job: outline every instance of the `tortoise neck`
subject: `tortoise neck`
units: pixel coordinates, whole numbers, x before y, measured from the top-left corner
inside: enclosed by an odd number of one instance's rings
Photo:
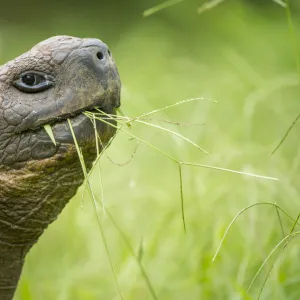
[[[24,262],[25,256],[28,251],[30,247],[18,246],[7,244],[0,241],[0,300],[12,300],[19,280]]]

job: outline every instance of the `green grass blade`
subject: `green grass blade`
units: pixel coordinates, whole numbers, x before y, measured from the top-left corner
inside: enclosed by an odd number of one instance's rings
[[[209,1],[208,1],[203,4],[199,7],[197,11],[198,13],[199,14],[200,14],[215,7],[225,1],[226,0],[211,0]]]
[[[288,7],[287,6],[287,4],[282,0],[274,0],[272,1],[278,4],[284,8]]]
[[[158,298],[151,282],[146,272],[140,259],[139,260],[139,255],[135,253],[135,252],[129,241],[129,239],[126,235],[125,233],[112,216],[109,211],[107,211],[107,215],[108,215],[111,221],[120,234],[131,253],[132,255],[135,259],[138,265],[145,280],[149,290],[154,300],[158,300]]]
[[[119,108],[121,107],[117,108],[117,112],[123,117],[126,118],[126,117],[121,108]],[[128,122],[127,125],[129,128],[132,126],[130,122]]]
[[[265,286],[270,275],[273,269],[278,258],[286,248],[288,245],[292,240],[292,239],[296,237],[294,236],[289,238],[283,246],[278,252],[278,253],[271,266],[264,280],[259,292],[258,299],[258,300],[260,299]]]
[[[179,162],[184,165],[194,166],[198,167],[211,169],[221,171],[237,174],[243,175],[251,177],[256,177],[254,178],[269,180],[278,181],[279,179],[274,177],[266,176],[252,173],[240,171],[235,170],[226,168],[218,167],[213,166],[209,165],[195,163],[183,162]]]
[[[103,147],[102,152],[100,152],[92,168],[88,175],[85,168],[84,174],[86,174],[87,185],[89,191],[92,196],[93,201],[96,215],[101,233],[105,248],[110,264],[114,278],[116,284],[120,295],[121,299],[123,299],[115,273],[115,272],[110,255],[108,247],[102,226],[101,222],[99,218],[100,212],[97,204],[96,199],[89,181],[89,177],[97,163],[100,159],[103,153],[109,145],[115,136],[113,136],[109,142]],[[106,213],[116,229],[120,234],[131,253],[135,258],[140,269],[142,275],[146,282],[148,288],[154,300],[158,300],[155,291],[149,278],[143,266],[139,260],[132,247],[127,236],[115,220],[110,212],[105,208]],[[103,122],[117,128],[117,132],[121,129],[113,124],[109,122],[105,121]],[[75,135],[72,128],[71,130],[72,134],[76,145],[78,146]],[[101,187],[102,191],[101,193],[103,196],[103,191],[102,182],[101,183]],[[90,114],[84,114],[93,118]],[[70,126],[72,124],[68,121]]]
[[[137,152],[137,150],[139,146],[139,142],[137,141],[136,140],[136,145],[131,155],[127,161],[120,163],[121,162],[117,162],[111,158],[111,157],[106,154],[107,159],[112,163],[118,166],[122,167],[130,163],[134,158]]]
[[[282,234],[283,238],[284,237],[286,236],[283,225],[282,220],[280,214],[280,212],[277,206],[276,207],[275,205],[276,212],[279,222]],[[297,221],[296,219],[296,223],[297,225]],[[276,203],[274,204],[276,205]]]
[[[138,251],[137,257],[140,262],[142,262],[142,261],[144,254],[143,238],[141,238],[139,246]]]
[[[162,10],[172,6],[180,2],[185,1],[183,0],[169,0],[162,3],[144,11],[143,14],[144,17],[147,17]]]
[[[179,170],[180,187],[180,191],[181,207],[182,219],[184,230],[185,234],[186,232],[186,228],[185,215],[184,204],[183,187],[182,170],[182,166],[179,162],[178,164]]]
[[[52,130],[51,125],[47,124],[43,126],[45,127],[44,128],[47,133],[54,144],[56,147],[56,141]]]
[[[271,273],[278,258],[282,253],[295,236],[292,236],[293,233],[295,229],[296,225],[298,225],[298,222],[300,218],[300,212],[295,220],[293,225],[288,236],[290,236],[289,240],[288,238],[287,240],[283,247],[280,249],[269,270],[264,280],[259,293],[258,299],[260,299],[260,297],[262,293],[268,279]],[[282,223],[279,224],[281,224],[281,228],[282,227]],[[281,218],[280,221],[281,222]],[[278,212],[278,209],[277,210]]]
[[[286,139],[291,131],[298,121],[300,117],[300,113],[299,113],[293,122],[289,127],[284,135],[278,144],[275,148],[270,154],[272,156],[280,147]]]
[[[208,152],[204,149],[198,145],[194,142],[180,134],[176,132],[163,127],[158,125],[153,124],[137,119],[136,122],[147,125],[148,126],[156,128],[169,133],[180,138],[184,140],[195,147],[202,151],[203,153],[208,154]]]
[[[95,136],[96,149],[97,157],[101,156],[100,155],[100,153],[99,144],[101,144],[103,147],[102,142],[101,139],[98,134],[97,129],[95,115],[93,115],[93,124]],[[100,186],[101,198],[102,208],[103,212],[105,212],[105,208],[104,193],[102,178],[101,166],[99,162],[98,166],[99,180]],[[102,147],[105,152],[106,148]]]
[[[255,203],[248,206],[239,211],[236,215],[232,220],[225,231],[224,235],[223,235],[218,247],[213,257],[212,262],[214,262],[219,253],[222,246],[232,226],[236,221],[239,217],[241,215],[246,211],[251,208],[257,206],[264,205],[268,205],[273,206],[277,209],[282,212],[288,217],[292,220],[293,220],[296,225],[300,226],[300,225],[298,222],[298,220],[293,218],[283,210],[277,205],[273,203],[265,202],[261,202],[259,203]]]
[[[271,257],[282,244],[291,238],[292,238],[300,234],[300,231],[298,231],[291,234],[290,234],[284,238],[278,243],[277,244],[272,250],[263,262],[262,264],[254,276],[247,289],[247,294],[250,291],[256,279],[268,261]],[[286,246],[288,244],[287,242]]]
[[[286,16],[289,27],[290,34],[290,38],[295,60],[299,78],[300,78],[300,66],[299,51],[297,42],[298,40],[295,33],[290,6],[289,0],[285,0]],[[279,143],[276,147],[271,153],[271,155],[272,155],[276,152],[286,139],[290,132],[291,131],[298,121],[300,117],[300,112],[298,115],[289,127],[285,134]]]
[[[114,280],[120,297],[123,300],[123,298],[119,284],[116,275],[109,250],[107,242],[99,215],[99,210],[95,196],[92,190],[92,188],[87,175],[87,169],[86,169],[83,156],[78,144],[72,125],[70,119],[68,119],[68,122],[70,129],[74,142],[79,158],[82,168],[83,173],[85,178],[86,181],[87,179],[88,190],[90,193],[91,197],[93,201],[94,210],[99,227],[101,234],[106,253],[108,258],[113,275]]]
[[[133,121],[137,119],[141,119],[157,113],[180,105],[185,104],[192,102],[199,101],[208,100],[206,101],[211,101],[214,103],[218,103],[215,101],[213,101],[209,99],[202,97],[194,97],[196,98],[191,98],[180,101],[177,102],[170,105],[168,105],[164,107],[157,109],[154,110],[140,115],[140,116],[135,117],[129,120],[132,121]]]
[[[166,157],[180,166],[179,169],[179,173],[181,185],[180,187],[181,211],[182,217],[184,230],[186,233],[186,227],[183,202],[182,182],[181,165],[185,165],[194,166],[213,169],[217,170],[222,171],[239,174],[263,179],[274,180],[278,180],[277,178],[266,176],[254,174],[247,172],[243,172],[229,169],[211,166],[207,165],[199,164],[184,162],[180,162],[168,154],[156,147],[142,139],[131,133],[122,129],[122,125],[120,128],[116,125],[112,124],[106,120],[99,118],[99,120],[105,123],[118,129],[134,138],[147,145],[158,152],[162,154]],[[103,115],[109,116],[109,115],[103,112],[102,111]],[[89,116],[89,113],[85,115]],[[137,119],[134,120],[137,121]]]

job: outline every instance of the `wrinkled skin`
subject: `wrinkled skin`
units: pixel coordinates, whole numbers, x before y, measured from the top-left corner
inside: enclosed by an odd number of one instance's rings
[[[48,225],[53,222],[83,181],[83,175],[71,132],[66,119],[71,119],[74,131],[85,158],[86,166],[90,168],[96,156],[95,134],[92,122],[80,112],[87,110],[92,110],[95,105],[108,113],[115,113],[115,108],[120,105],[120,80],[116,66],[106,45],[97,39],[83,39],[64,36],[57,36],[49,39],[37,45],[28,52],[0,67],[0,300],[11,300],[19,279],[26,254]],[[17,85],[25,81],[23,73],[41,74],[43,89],[39,91],[27,90]],[[114,128],[97,120],[97,130],[104,146],[116,132]],[[57,146],[52,143],[43,126],[51,123]],[[50,78],[50,83],[45,84],[45,80]],[[33,83],[27,78],[30,88]]]

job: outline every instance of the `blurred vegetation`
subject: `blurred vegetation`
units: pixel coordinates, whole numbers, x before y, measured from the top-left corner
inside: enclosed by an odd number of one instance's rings
[[[133,116],[192,97],[205,97],[219,102],[203,101],[182,105],[153,117],[157,119],[202,124],[195,126],[178,126],[159,121],[160,125],[185,135],[209,151],[210,155],[205,155],[177,138],[142,125],[134,125],[132,132],[180,160],[228,168],[277,177],[281,180],[276,182],[200,168],[183,166],[183,185],[187,230],[186,235],[182,226],[178,167],[164,156],[144,145],[140,145],[134,158],[126,165],[120,167],[104,157],[101,163],[105,204],[126,234],[147,272],[158,299],[256,299],[276,256],[272,256],[265,266],[247,295],[246,290],[255,274],[271,251],[292,228],[294,222],[282,214],[279,219],[275,207],[266,205],[255,206],[243,213],[232,227],[215,262],[212,258],[229,223],[240,210],[249,205],[261,202],[276,203],[295,219],[300,209],[299,169],[300,165],[299,128],[297,124],[276,154],[268,156],[300,111],[299,102],[300,88],[294,48],[299,36],[300,3],[290,0],[296,35],[292,40],[285,8],[271,0],[259,1],[224,1],[211,10],[197,14],[203,0],[185,0],[145,18],[141,17],[144,11],[160,3],[159,1],[100,1],[96,2],[66,1],[41,2],[30,0],[2,3],[0,13],[0,63],[4,63],[25,51],[38,42],[53,35],[64,34],[85,37],[97,37],[109,44],[119,68],[123,84],[122,107],[126,115]],[[90,200],[87,196],[81,204],[82,189],[29,253],[15,300],[35,300],[120,299]],[[139,268],[124,241],[105,213],[102,218],[109,249],[119,285],[124,299],[153,299]],[[261,299],[300,299],[300,267],[297,262],[300,254],[300,244],[297,237],[280,253],[262,293]],[[135,143],[121,132],[108,150],[109,157],[120,163],[128,161],[135,147]],[[98,172],[94,172],[93,181],[94,190],[100,198]]]

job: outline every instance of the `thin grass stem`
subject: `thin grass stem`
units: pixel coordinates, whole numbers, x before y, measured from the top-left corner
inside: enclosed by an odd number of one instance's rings
[[[155,6],[148,9],[143,12],[143,17],[147,17],[162,10],[172,6],[180,2],[185,1],[183,0],[168,0],[160,4]]]
[[[185,234],[186,232],[186,226],[185,217],[184,202],[183,191],[183,187],[182,170],[182,166],[179,162],[178,166],[179,170],[180,187],[180,191],[181,205],[182,220],[184,229]]]
[[[279,180],[278,178],[261,175],[251,173],[247,172],[239,171],[231,169],[226,168],[218,167],[202,164],[185,162],[180,162],[181,164],[190,166],[194,166],[198,167],[211,169],[221,171],[238,174],[247,176],[252,177],[269,180],[275,180],[275,181]]]
[[[214,262],[219,253],[224,242],[233,224],[235,223],[239,216],[243,214],[244,212],[253,207],[261,205],[270,205],[276,208],[283,213],[292,220],[299,226],[300,226],[300,223],[298,223],[298,219],[294,219],[287,213],[276,204],[267,202],[262,202],[258,203],[255,203],[248,206],[239,211],[232,220],[225,231],[224,235],[223,235],[218,247],[213,257],[212,262]]]
[[[152,124],[147,122],[136,119],[135,121],[142,124],[159,129],[163,131],[165,131],[184,140],[195,147],[202,151],[203,153],[208,154],[208,152],[194,142],[180,134],[174,131],[168,129],[161,126]]]
[[[248,294],[253,285],[256,279],[262,270],[265,265],[276,250],[287,240],[300,234],[300,231],[298,231],[288,235],[279,242],[272,250],[263,262],[262,264],[256,273],[249,285],[247,289],[247,292]]]
[[[89,192],[93,201],[94,210],[96,218],[98,223],[102,238],[106,253],[109,261],[110,267],[112,271],[113,276],[119,295],[122,300],[123,300],[122,292],[121,291],[116,275],[109,250],[107,242],[99,215],[99,210],[96,199],[94,194],[90,183],[88,179],[87,173],[87,169],[86,169],[83,156],[78,144],[70,119],[68,119],[68,122],[70,129],[74,142],[79,158],[84,176],[84,177],[87,182]]]

